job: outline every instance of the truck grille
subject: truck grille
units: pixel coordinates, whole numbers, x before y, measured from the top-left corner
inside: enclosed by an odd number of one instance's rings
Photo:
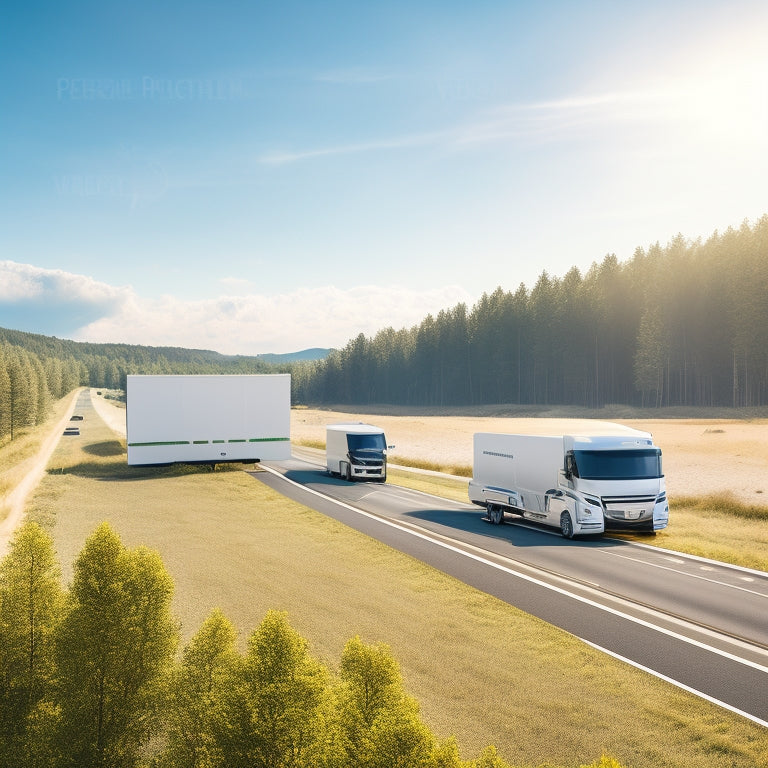
[[[629,496],[625,497],[603,497],[602,502],[605,516],[614,520],[621,521],[639,521],[652,518],[656,497],[654,496]]]

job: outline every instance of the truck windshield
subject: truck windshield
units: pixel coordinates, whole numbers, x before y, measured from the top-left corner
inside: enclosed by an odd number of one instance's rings
[[[576,476],[584,479],[603,480],[662,478],[661,453],[659,448],[636,450],[588,450],[574,451],[576,467]]]
[[[385,436],[380,433],[378,434],[348,434],[348,447],[350,452],[369,451],[374,451],[383,452],[386,448]]]

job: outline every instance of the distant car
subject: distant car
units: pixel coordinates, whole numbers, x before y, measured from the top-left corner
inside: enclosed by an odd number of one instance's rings
[[[81,415],[73,415],[70,419],[70,421],[81,421],[85,418]]]
[[[78,427],[68,427],[64,430],[63,435],[68,436],[80,436],[80,431]]]

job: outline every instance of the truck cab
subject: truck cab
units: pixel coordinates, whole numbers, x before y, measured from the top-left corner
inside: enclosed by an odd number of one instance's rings
[[[388,446],[383,429],[372,425],[360,422],[355,423],[327,425],[326,430],[326,466],[329,474],[337,475],[349,481],[358,480],[375,480],[381,482],[386,481],[387,450],[395,446]]]

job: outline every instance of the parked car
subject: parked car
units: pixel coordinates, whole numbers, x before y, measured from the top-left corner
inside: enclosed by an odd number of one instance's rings
[[[80,431],[78,427],[68,427],[64,429],[63,435],[68,436],[80,436]]]
[[[81,421],[85,418],[81,415],[76,415],[78,414],[71,416],[70,421]]]

